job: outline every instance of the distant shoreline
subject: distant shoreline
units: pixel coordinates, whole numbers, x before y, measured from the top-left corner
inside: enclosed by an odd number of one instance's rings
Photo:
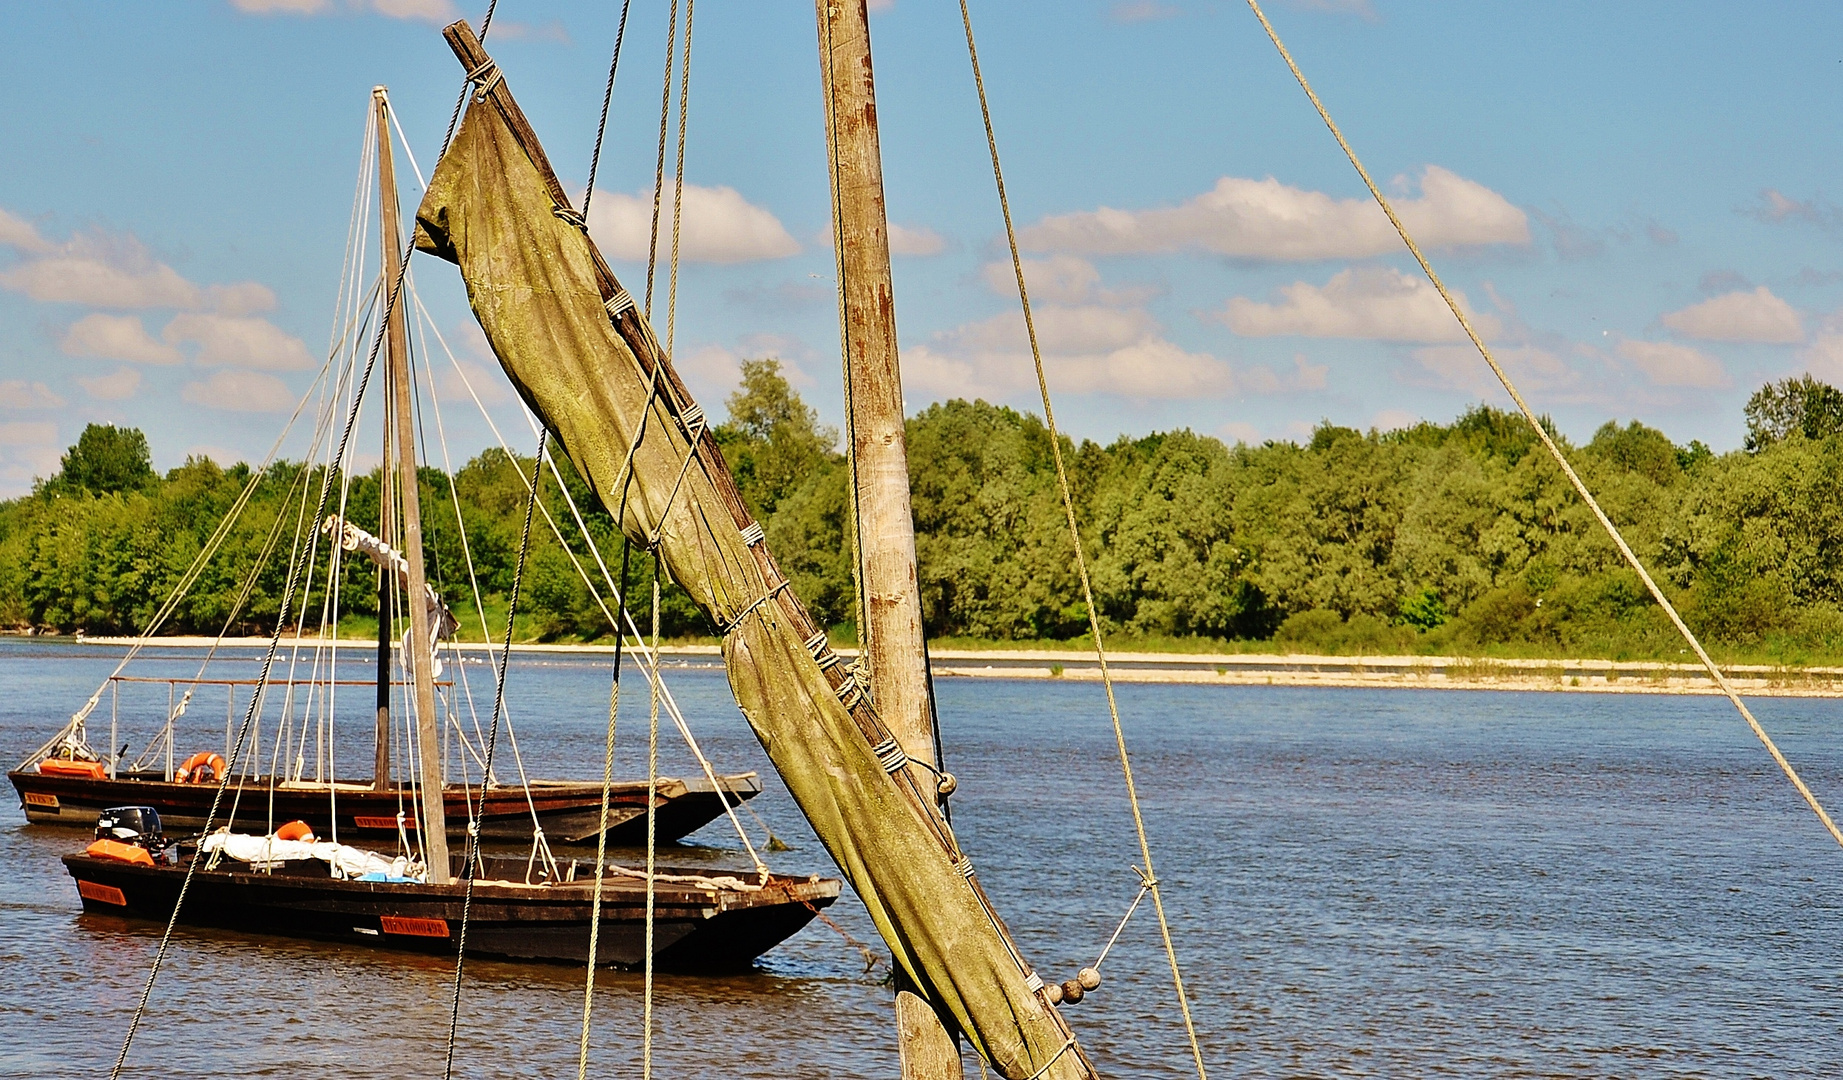
[[[1498,690],[1595,693],[1705,695],[1721,693],[1700,665],[1643,661],[1510,659],[1426,656],[1330,656],[1295,654],[1201,654],[1110,651],[1107,664],[1115,682],[1231,686],[1269,685],[1378,689]],[[930,655],[935,676],[958,678],[1051,679],[1098,683],[1101,674],[1094,653],[1077,650],[1005,649],[935,649]],[[1791,667],[1738,663],[1722,669],[1738,692],[1750,696],[1795,697],[1843,697],[1843,667]],[[516,644],[515,654],[612,655],[613,644]],[[685,662],[721,663],[717,645],[661,646],[662,655]],[[192,649],[211,647],[211,638],[177,636],[154,639],[149,647]],[[121,637],[83,637],[80,644],[105,647],[128,647],[137,639]],[[220,645],[233,648],[266,648],[268,638],[226,638]],[[375,640],[341,639],[342,646],[375,649]],[[486,652],[484,644],[463,643],[464,652]]]

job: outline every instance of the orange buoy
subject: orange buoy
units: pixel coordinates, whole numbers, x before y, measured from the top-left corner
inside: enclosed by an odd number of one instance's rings
[[[144,848],[108,839],[97,839],[85,849],[85,854],[94,857],[153,867],[155,862],[151,854]]]
[[[42,775],[96,779],[106,779],[108,773],[102,763],[94,761],[81,761],[68,759],[48,758],[38,764],[38,772]]]
[[[286,823],[278,828],[275,832],[274,837],[280,840],[314,842],[316,837],[311,828],[304,821],[295,820]]]
[[[175,775],[175,783],[210,783],[218,781],[225,775],[226,763],[222,755],[211,751],[201,751],[188,758]]]

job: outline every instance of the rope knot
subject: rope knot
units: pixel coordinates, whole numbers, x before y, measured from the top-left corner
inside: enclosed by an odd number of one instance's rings
[[[503,76],[495,62],[490,58],[478,67],[468,72],[465,81],[479,85],[475,96],[475,101],[484,101],[490,92],[503,82]]]
[[[582,213],[567,205],[557,205],[553,207],[553,215],[567,224],[571,225],[586,234],[588,230],[588,222]]]

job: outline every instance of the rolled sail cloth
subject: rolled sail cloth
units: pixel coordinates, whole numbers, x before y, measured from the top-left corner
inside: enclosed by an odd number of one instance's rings
[[[363,849],[335,843],[280,839],[275,837],[232,833],[222,830],[204,838],[200,848],[207,854],[219,853],[239,861],[257,864],[276,863],[314,859],[327,863],[336,877],[355,878],[376,874],[391,880],[420,879],[405,856],[390,858]]]
[[[409,580],[409,565],[402,553],[366,530],[336,515],[329,515],[322,524],[321,531],[330,536],[336,536],[344,550],[364,553],[380,568],[395,575],[406,588]],[[424,582],[424,602],[430,634],[431,677],[438,677],[443,673],[439,652],[440,642],[453,637],[459,628],[458,620],[430,583]],[[409,631],[405,630],[405,656],[411,655],[407,647]]]
[[[724,632],[724,654],[734,697],[805,815],[862,900],[898,964],[935,1008],[1005,1078],[1075,1080],[1094,1074],[1067,1026],[1019,955],[934,805],[932,777],[904,764],[880,719],[791,591],[736,492],[733,478],[691,399],[664,358],[649,325],[596,252],[502,78],[485,77],[417,212],[416,247],[458,264],[476,317],[508,376],[631,540],[656,546],[672,577]],[[464,23],[446,34],[470,72],[493,67]]]

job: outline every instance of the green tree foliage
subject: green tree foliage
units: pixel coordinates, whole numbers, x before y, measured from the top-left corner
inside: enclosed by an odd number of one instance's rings
[[[150,449],[144,434],[138,429],[91,423],[82,432],[77,443],[67,449],[61,460],[59,474],[46,484],[74,492],[101,494],[138,490],[154,480]]]
[[[1480,405],[1452,421],[1380,433],[1321,424],[1307,442],[1232,446],[1187,430],[1064,447],[1103,626],[1128,638],[1274,641],[1276,648],[1332,652],[1533,649],[1589,655],[1679,657],[1672,628],[1519,416]],[[1843,432],[1812,420],[1838,392],[1807,379],[1772,384],[1756,395],[1748,416],[1778,433],[1748,451],[1718,455],[1636,422],[1604,424],[1584,446],[1557,441],[1691,624],[1715,642],[1781,656],[1843,653]],[[930,634],[1021,641],[1070,639],[1088,631],[1047,430],[1036,416],[982,402],[952,401],[927,407],[906,425],[924,614]],[[195,459],[161,477],[126,483],[92,480],[103,447],[145,445],[138,432],[117,431],[73,448],[61,473],[30,496],[0,504],[0,620],[9,625],[126,632],[146,624],[249,479],[249,470]],[[773,360],[749,361],[717,437],[793,586],[821,622],[838,628],[855,619],[848,464]],[[430,468],[420,474],[429,575],[458,611],[473,611],[475,580],[499,634],[517,560],[531,461],[489,450],[449,477]],[[275,617],[302,490],[317,492],[321,473],[285,464],[264,476],[226,545],[173,614],[169,630],[262,629]],[[537,516],[524,573],[521,634],[553,640],[605,638],[608,623],[583,574],[601,586],[601,570],[574,528],[566,488],[614,575],[626,542],[582,480],[563,464],[564,489],[546,474],[541,504],[571,539],[566,548]],[[709,622],[667,581],[661,619],[667,636],[711,634]],[[336,582],[345,611],[376,612],[377,578],[362,564]],[[638,548],[629,555],[629,591],[637,622],[647,622],[653,564]],[[347,512],[360,525],[376,525],[376,473],[351,480]],[[305,611],[318,613],[327,585],[316,577]]]
[[[1843,392],[1806,374],[1799,377],[1791,377],[1763,386],[1751,396],[1745,408],[1748,431],[1747,446],[1749,450],[1759,450],[1796,435],[1812,440],[1824,439],[1843,430]]]

